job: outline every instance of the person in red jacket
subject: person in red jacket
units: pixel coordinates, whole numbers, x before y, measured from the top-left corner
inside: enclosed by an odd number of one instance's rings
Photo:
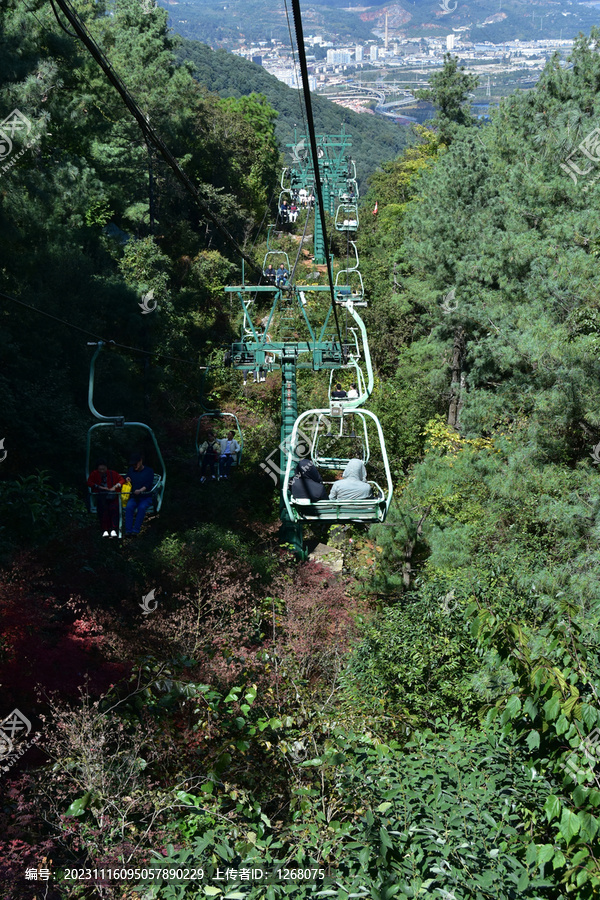
[[[105,460],[99,459],[96,463],[96,467],[90,474],[87,483],[96,497],[96,504],[101,527],[103,531],[103,537],[117,537],[117,532],[119,521],[119,503],[121,487],[124,482],[123,477],[115,471],[109,469]]]

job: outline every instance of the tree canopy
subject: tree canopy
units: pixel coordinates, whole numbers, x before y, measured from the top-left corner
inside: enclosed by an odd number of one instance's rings
[[[600,31],[578,40],[568,67],[552,58],[535,90],[507,98],[484,128],[469,116],[466,100],[470,83],[450,59],[432,86],[441,114],[428,128],[416,128],[409,147],[374,166],[361,212],[360,258],[369,306],[363,311],[377,374],[370,404],[384,426],[396,496],[387,520],[368,529],[356,523],[308,528],[306,538],[342,550],[343,571],[291,560],[277,537],[279,498],[264,467],[280,441],[281,381],[277,374],[245,386],[223,354],[244,327],[244,314],[222,289],[240,277],[236,255],[133,121],[99,69],[41,0],[10,0],[1,10],[0,238],[3,248],[0,480],[0,764],[6,787],[0,812],[0,875],[7,900],[33,900],[49,872],[48,896],[91,897],[97,888],[71,873],[102,868],[134,873],[101,884],[106,898],[143,894],[149,898],[335,896],[592,900],[600,888],[598,744],[600,677],[598,579],[600,433],[597,269],[600,241],[597,116]],[[278,109],[257,83],[218,97],[180,64],[164,11],[128,0],[103,5],[79,0],[76,11],[213,212],[260,266],[267,244],[258,222],[278,182]],[[161,517],[129,544],[104,538],[83,504],[87,376],[93,341],[109,342],[97,369],[97,408],[154,425],[170,471]],[[201,483],[193,439],[205,409],[220,435],[236,415],[244,433],[243,463],[227,482]],[[327,378],[308,370],[297,377],[300,409],[327,404]],[[313,261],[302,257],[302,219],[276,245],[312,275]],[[115,425],[110,463],[121,472],[128,441]],[[203,869],[202,879],[178,877],[177,869]],[[263,868],[270,883],[238,873]],[[335,235],[336,267],[341,265],[342,237]]]

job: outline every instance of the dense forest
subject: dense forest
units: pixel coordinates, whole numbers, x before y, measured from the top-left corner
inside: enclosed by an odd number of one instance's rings
[[[343,571],[294,559],[278,541],[278,493],[260,465],[278,445],[282,381],[276,371],[248,386],[223,360],[243,321],[223,287],[240,279],[239,247],[262,265],[269,200],[277,188],[282,162],[276,131],[277,111],[261,93],[220,98],[181,64],[163,12],[129,0],[73,4],[111,65],[196,187],[200,206],[161,158],[91,56],[44,0],[11,0],[0,9],[2,344],[0,407],[0,878],[3,898],[266,898],[318,896],[382,898],[593,898],[600,888],[598,575],[600,528],[597,466],[600,462],[598,255],[600,238],[597,131],[600,31],[578,40],[569,68],[552,59],[534,90],[505,98],[484,127],[467,108],[472,82],[451,57],[429,87],[437,118],[372,173],[361,213],[360,259],[369,305],[363,312],[377,375],[370,406],[383,422],[396,497],[384,524],[306,528],[307,542],[324,542],[343,553]],[[96,407],[153,426],[169,471],[163,508],[134,541],[106,540],[87,509],[84,471],[89,363],[97,340],[110,342],[97,365]],[[193,440],[203,405],[236,413],[244,436],[243,463],[227,482],[201,484]],[[300,409],[327,402],[326,376],[308,371],[297,383]],[[127,462],[123,440],[108,462],[120,471]],[[280,244],[292,251],[298,240],[283,233]]]
[[[294,141],[295,130],[304,131],[304,116],[301,105],[301,95],[256,64],[223,50],[213,51],[205,44],[184,40],[178,49],[177,60],[190,63],[194,75],[202,85],[224,97],[238,98],[253,93],[262,94],[277,112],[275,123],[275,135],[284,149]],[[361,187],[381,163],[397,156],[411,140],[406,130],[379,116],[360,114],[336,105],[314,93],[312,99],[315,126],[319,134],[338,134],[342,125],[352,138],[352,156],[356,163]]]

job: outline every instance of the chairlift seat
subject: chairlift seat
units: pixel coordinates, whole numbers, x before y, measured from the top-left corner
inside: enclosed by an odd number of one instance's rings
[[[330,499],[315,501],[290,497],[290,504],[296,519],[331,521],[344,521],[371,522],[384,521],[386,513],[386,501],[384,493],[377,483],[369,482],[375,496],[364,500],[344,500]]]

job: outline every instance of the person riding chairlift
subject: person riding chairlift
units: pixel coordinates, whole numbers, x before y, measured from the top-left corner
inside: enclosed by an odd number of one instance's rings
[[[144,457],[140,452],[132,455],[127,475],[127,481],[131,486],[131,493],[125,509],[125,530],[126,536],[132,536],[139,535],[144,518],[148,509],[153,503],[152,489],[154,484],[154,472],[151,468],[144,465]]]
[[[330,492],[329,499],[343,501],[361,500],[370,498],[372,495],[372,491],[371,487],[367,481],[367,475],[365,466],[363,462],[357,458],[353,458],[347,464],[342,474],[341,479],[335,482],[332,487]]]
[[[331,395],[332,399],[347,399],[348,396],[345,390],[343,390],[341,385],[339,382],[336,386],[335,392],[334,390]]]
[[[233,463],[237,461],[240,450],[240,445],[234,438],[234,431],[229,431],[227,437],[220,439],[221,449],[219,467],[219,479],[227,480]]]
[[[210,476],[213,481],[216,480],[215,470],[215,466],[218,466],[218,461],[220,457],[221,446],[220,442],[215,436],[214,432],[210,430],[204,442],[199,446],[199,454],[201,465],[201,483],[205,483],[207,479],[207,470],[209,470]]]
[[[117,537],[117,531],[119,523],[119,503],[121,487],[124,483],[124,479],[118,472],[109,469],[105,460],[100,458],[96,463],[96,467],[89,475],[87,483],[95,496],[98,516],[103,533],[103,537]]]
[[[318,468],[308,459],[303,459],[298,462],[295,475],[290,484],[292,496],[296,499],[307,499],[314,502],[327,498],[327,492]]]
[[[285,267],[284,263],[281,263],[277,271],[276,275],[277,287],[283,287],[287,281],[289,277],[289,273]]]

